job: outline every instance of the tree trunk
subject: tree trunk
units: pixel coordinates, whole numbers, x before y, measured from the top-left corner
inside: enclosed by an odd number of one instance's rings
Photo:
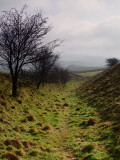
[[[15,97],[17,96],[17,78],[15,78],[14,80],[13,78],[12,84],[13,82],[12,87],[12,96]]]
[[[37,85],[37,89],[39,89],[41,82],[40,80]]]

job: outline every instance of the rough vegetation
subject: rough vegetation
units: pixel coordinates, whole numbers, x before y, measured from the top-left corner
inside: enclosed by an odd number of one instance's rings
[[[27,160],[31,159],[40,160],[101,160],[119,160],[120,154],[120,125],[118,117],[119,115],[119,76],[120,65],[116,65],[93,78],[86,83],[85,81],[70,81],[65,86],[60,83],[58,84],[47,84],[38,90],[34,86],[28,87],[21,87],[19,90],[19,97],[15,98],[11,96],[11,84],[9,80],[9,75],[1,73],[0,76],[0,160]],[[109,92],[110,88],[112,92]],[[104,94],[100,93],[104,91]]]
[[[103,132],[102,134],[102,138],[101,140],[109,139],[109,142],[111,145],[106,144],[106,148],[108,148],[109,153],[116,157],[115,158],[116,160],[119,156],[120,158],[120,150],[118,149],[120,145],[120,64],[118,64],[106,70],[93,78],[86,83],[79,89],[80,93],[80,97],[85,100],[88,104],[88,105],[94,107],[92,108],[96,108],[101,117],[104,122],[102,125]],[[107,127],[108,131],[104,131]]]
[[[120,100],[119,102],[120,96],[120,64],[118,64],[114,66],[113,67],[106,70],[95,77],[87,82],[82,88],[87,94],[88,97],[87,98],[89,101],[89,103],[94,104],[99,106],[99,108],[103,114],[103,118],[106,119],[110,119],[118,122],[120,119],[119,120],[120,114]]]

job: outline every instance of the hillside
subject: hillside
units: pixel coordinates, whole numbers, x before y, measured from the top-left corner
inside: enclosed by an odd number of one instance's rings
[[[92,71],[99,70],[103,70],[106,68],[104,67],[91,67],[83,66],[77,65],[79,66],[73,65],[71,65],[67,67],[68,70],[72,72],[83,72],[88,71],[86,72]]]
[[[84,85],[82,89],[87,93],[88,99],[90,103],[94,103],[94,104],[99,106],[99,109],[104,109],[103,113],[106,115],[103,115],[105,119],[110,118],[111,120],[115,120],[120,121],[119,116],[120,118],[120,64],[117,64],[111,68],[107,69],[103,72],[99,74],[90,80],[86,83]]]
[[[103,128],[104,135],[103,142],[105,137],[109,142],[110,146],[107,144],[106,146],[108,150],[112,155],[116,156],[120,157],[120,64],[118,64],[114,66],[100,73],[94,77],[90,80],[84,83],[84,85],[78,89],[80,98],[85,100],[84,101],[90,106],[97,109],[98,112],[104,122],[106,123]],[[105,128],[108,128],[108,132],[104,131]],[[114,159],[116,160],[118,158],[117,157]]]

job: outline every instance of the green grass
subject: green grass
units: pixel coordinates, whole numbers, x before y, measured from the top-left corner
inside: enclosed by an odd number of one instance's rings
[[[0,75],[1,76],[0,91],[0,119],[1,117],[0,126],[0,160],[6,160],[7,153],[13,153],[18,157],[23,160],[28,160],[32,159],[39,160],[70,160],[74,159],[83,160],[119,160],[119,155],[118,155],[120,148],[120,144],[118,141],[116,146],[116,137],[112,131],[112,127],[109,122],[103,122],[97,108],[93,107],[83,100],[77,92],[78,87],[84,83],[81,81],[72,81],[68,82],[66,86],[61,85],[49,84],[42,87],[38,90],[31,86],[32,87],[21,88],[19,97],[15,98],[10,96],[11,92],[10,84],[4,75]],[[3,78],[6,81],[3,84]],[[114,151],[111,150],[115,147]],[[116,153],[116,157],[114,156]]]
[[[102,72],[104,70],[97,70],[99,71],[95,70],[97,71],[93,71],[83,72],[77,72],[74,74],[84,77],[92,77]]]

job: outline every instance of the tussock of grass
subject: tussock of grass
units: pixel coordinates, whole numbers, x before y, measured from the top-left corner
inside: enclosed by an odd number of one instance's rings
[[[10,160],[21,160],[18,156],[12,153],[8,152],[9,153],[5,153],[7,154],[4,156]]]
[[[92,152],[93,148],[94,150],[94,145],[92,144],[88,144],[84,146],[81,151],[83,152],[87,152],[88,153]]]
[[[44,135],[46,134],[46,132],[40,129],[39,132],[40,133]]]
[[[93,125],[97,122],[96,119],[92,118],[89,118],[88,122],[87,120],[87,126],[89,126]]]
[[[40,154],[38,150],[33,150],[28,154],[31,156],[35,157],[39,154]]]
[[[29,131],[29,133],[33,134],[31,135],[36,135],[38,132],[38,130],[34,127],[32,127]]]
[[[26,154],[26,152],[22,150],[19,150],[15,152],[17,154],[15,155],[21,156],[25,156]]]
[[[17,139],[11,139],[13,140],[9,139],[6,139],[4,143],[4,144],[8,146],[9,145],[13,145],[15,148],[20,149],[22,146],[21,142]]]
[[[21,120],[21,122],[26,123],[28,123],[28,118],[24,118],[26,119]]]
[[[24,126],[20,126],[20,131],[23,132],[28,132],[28,129]]]
[[[28,141],[23,141],[22,143],[25,148],[30,148],[31,146],[30,142]]]
[[[69,106],[69,104],[68,103],[64,103],[63,106]]]
[[[49,125],[46,126],[41,130],[46,131],[53,131],[53,127]]]
[[[27,117],[28,121],[35,121],[35,118],[31,115]]]

